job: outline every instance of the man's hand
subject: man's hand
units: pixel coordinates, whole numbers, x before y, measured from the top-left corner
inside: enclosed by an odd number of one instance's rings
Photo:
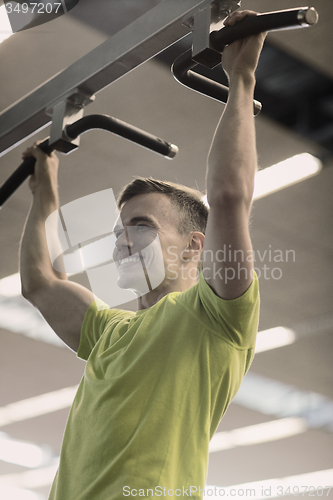
[[[29,186],[33,194],[35,195],[38,189],[43,189],[49,191],[49,188],[56,190],[57,186],[57,177],[59,160],[53,151],[50,155],[44,153],[38,146],[42,141],[37,141],[30,147],[25,150],[22,155],[22,159],[24,160],[28,157],[32,156],[36,158],[35,170],[29,179]]]
[[[267,33],[260,33],[260,34],[238,40],[225,47],[222,57],[222,66],[230,81],[237,75],[247,77],[253,78],[258,62],[260,53]],[[235,11],[223,21],[225,26],[232,26],[247,16],[256,16],[257,12],[247,10],[243,11]]]

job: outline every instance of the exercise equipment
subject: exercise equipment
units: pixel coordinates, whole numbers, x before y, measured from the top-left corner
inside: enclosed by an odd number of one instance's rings
[[[267,13],[247,17],[235,25],[217,29],[228,14],[240,7],[240,0],[184,0],[172,4],[174,9],[170,9],[167,1],[162,2],[146,14],[118,33],[68,68],[0,114],[0,156],[10,150],[35,131],[45,127],[51,122],[51,136],[38,147],[49,153],[55,149],[67,154],[78,147],[78,136],[87,130],[94,128],[101,128],[115,133],[144,146],[169,158],[174,157],[178,150],[176,146],[114,118],[103,115],[94,115],[83,118],[83,108],[94,100],[96,93],[166,47],[193,31],[193,47],[175,61],[172,69],[176,80],[197,91],[222,102],[226,102],[229,88],[191,71],[198,63],[211,69],[221,62],[221,55],[226,44],[245,37],[265,31],[310,26],[317,22],[318,14],[312,7]],[[35,158],[27,158],[0,189],[0,207],[34,170]],[[261,104],[254,100],[254,115],[260,111]]]
[[[54,149],[64,153],[72,151],[75,139],[86,131],[94,129],[102,129],[116,134],[171,159],[175,156],[178,151],[178,147],[142,130],[110,116],[102,115],[92,115],[82,118],[68,126],[67,124],[62,132],[62,138],[51,142],[49,137],[37,146],[49,155]],[[21,164],[0,188],[0,208],[20,185],[24,182],[26,178],[33,174],[36,161],[35,157],[28,157]]]
[[[225,46],[237,40],[262,32],[307,27],[316,24],[318,20],[318,15],[315,9],[311,7],[292,9],[261,14],[246,17],[233,26],[227,26],[211,32],[209,30],[213,20],[213,9],[206,12],[202,11],[198,13],[199,19],[195,18],[191,21],[194,29],[193,36],[193,48],[187,51],[177,58],[172,67],[173,75],[178,82],[200,93],[222,102],[226,103],[228,98],[228,87],[192,71],[200,64],[212,69],[221,63],[221,56]],[[259,113],[262,107],[260,102],[254,100],[254,116]],[[195,31],[196,21],[206,26],[206,30]]]

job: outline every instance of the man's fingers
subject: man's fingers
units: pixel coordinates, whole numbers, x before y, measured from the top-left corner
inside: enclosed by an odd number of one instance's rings
[[[224,21],[224,25],[227,26],[232,26],[246,17],[251,16],[257,16],[258,14],[257,12],[249,10],[245,10],[243,11],[236,11],[229,15]],[[261,32],[263,33],[259,33],[258,37],[262,42],[263,43],[267,35],[267,32]]]
[[[33,145],[27,148],[22,154],[22,156],[26,157],[31,156],[35,156],[37,155],[39,151],[43,154],[41,150],[37,147],[42,141],[36,141]]]
[[[257,13],[253,11],[249,10],[246,10],[242,11],[236,11],[229,15],[223,22],[225,26],[232,26],[244,18],[251,15],[257,15]]]
[[[22,154],[22,158],[24,159],[28,157],[33,156],[37,159],[42,159],[40,160],[46,159],[47,156],[56,158],[56,156],[53,152],[49,155],[48,155],[41,150],[41,149],[37,146],[43,142],[43,141],[39,140],[41,141],[35,141],[33,145],[27,148]]]

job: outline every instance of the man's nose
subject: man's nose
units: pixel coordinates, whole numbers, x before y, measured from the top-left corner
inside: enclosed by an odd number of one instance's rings
[[[126,249],[130,251],[133,247],[133,243],[131,235],[127,228],[124,228],[124,229],[116,240],[115,244],[117,249],[120,251]]]

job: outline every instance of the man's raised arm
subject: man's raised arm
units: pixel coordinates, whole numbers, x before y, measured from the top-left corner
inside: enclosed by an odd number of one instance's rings
[[[204,245],[203,272],[205,279],[217,295],[225,299],[234,299],[242,295],[251,284],[253,271],[252,248],[249,232],[249,217],[254,185],[254,178],[257,167],[257,160],[254,119],[253,114],[253,96],[255,84],[255,71],[266,34],[260,34],[233,43],[225,48],[222,58],[222,64],[229,80],[229,95],[227,104],[215,134],[208,159],[206,183],[207,187],[207,197],[210,208]],[[226,21],[224,25],[233,25],[247,15],[256,15],[248,10],[232,13]]]
[[[58,159],[54,152],[50,156],[43,153],[35,144],[34,146],[26,150],[22,157],[32,156],[36,157],[35,173],[29,178],[29,186],[33,194],[33,201],[23,234],[20,253],[20,270],[22,286],[22,295],[40,310],[46,320],[62,340],[73,350],[77,351],[79,345],[81,328],[86,311],[89,305],[94,299],[93,295],[88,289],[67,280],[67,275],[55,271],[52,267],[47,244],[45,226],[45,221],[50,214],[59,208],[57,181]]]

